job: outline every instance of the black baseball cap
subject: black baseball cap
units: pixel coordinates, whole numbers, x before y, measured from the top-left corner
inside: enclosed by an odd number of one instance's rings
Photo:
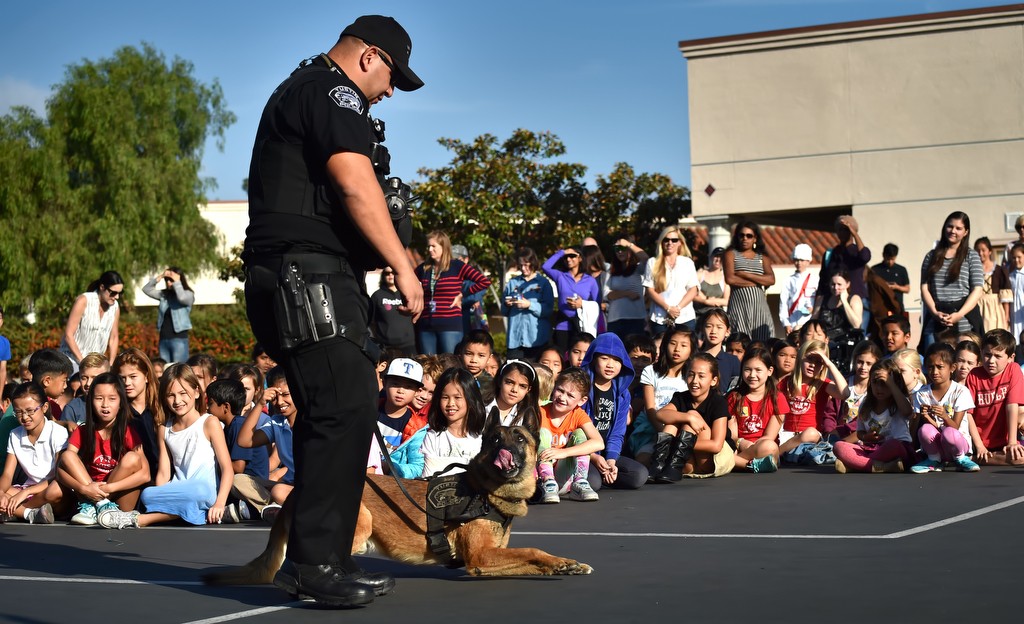
[[[405,29],[392,17],[376,15],[366,15],[358,18],[342,32],[340,36],[353,36],[385,51],[391,59],[397,72],[394,83],[396,88],[405,91],[413,91],[423,86],[423,81],[408,67],[411,53],[411,39]]]

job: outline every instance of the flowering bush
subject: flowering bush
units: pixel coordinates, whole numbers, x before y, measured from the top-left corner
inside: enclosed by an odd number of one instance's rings
[[[249,359],[254,341],[243,304],[194,307],[191,317],[193,328],[190,338],[190,353],[207,353],[213,356],[220,362],[235,362]],[[6,316],[0,333],[10,339],[12,351],[12,364],[8,366],[12,376],[17,375],[17,363],[22,358],[41,348],[58,348],[62,340],[66,319],[41,318],[32,326],[13,316]],[[153,357],[157,357],[159,336],[156,329],[156,308],[144,307],[122,312],[119,325],[119,348],[136,347]]]

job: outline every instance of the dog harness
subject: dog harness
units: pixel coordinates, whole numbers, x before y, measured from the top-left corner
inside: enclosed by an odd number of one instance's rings
[[[445,533],[445,526],[452,524],[461,525],[476,519],[486,519],[496,522],[506,529],[510,526],[512,519],[491,506],[485,495],[474,490],[466,481],[465,473],[456,475],[435,477],[429,481],[426,497],[427,509],[427,526],[426,537],[429,548],[434,553],[446,559],[451,567],[458,567],[459,563]]]

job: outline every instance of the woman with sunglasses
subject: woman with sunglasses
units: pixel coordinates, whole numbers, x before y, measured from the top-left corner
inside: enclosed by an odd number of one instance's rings
[[[670,225],[660,233],[657,256],[648,260],[642,282],[650,303],[651,334],[656,337],[664,333],[670,325],[683,325],[692,330],[696,327],[696,317],[692,302],[698,290],[698,283],[695,266],[691,258],[691,253],[678,227]]]
[[[125,286],[122,277],[115,271],[107,271],[89,285],[86,292],[77,297],[69,315],[60,349],[72,361],[75,372],[82,357],[91,352],[106,353],[110,362],[115,360],[119,347],[118,324],[120,312],[118,300],[123,294]]]
[[[416,356],[416,344],[414,327],[411,317],[399,311],[399,307],[405,304],[395,282],[395,271],[390,267],[385,267],[381,273],[378,290],[373,293],[370,298],[370,328],[381,346],[399,349],[407,357]]]
[[[731,248],[726,251],[723,258],[723,266],[726,282],[731,288],[729,299],[729,315],[733,332],[745,332],[755,341],[767,342],[774,334],[774,321],[767,303],[766,288],[775,284],[775,276],[769,259],[759,252],[760,230],[756,224],[750,221],[743,221],[737,225],[732,241]]]
[[[598,282],[583,268],[580,247],[570,247],[557,251],[544,262],[542,269],[555,283],[556,287],[558,312],[553,334],[553,341],[563,355],[575,340],[575,336],[580,332],[577,315],[585,301],[599,302]]]

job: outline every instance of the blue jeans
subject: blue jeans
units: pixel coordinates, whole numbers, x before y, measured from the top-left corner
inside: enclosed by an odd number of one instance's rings
[[[183,363],[187,361],[189,357],[189,338],[174,338],[172,339],[161,339],[159,342],[159,356],[169,363]]]
[[[617,335],[620,339],[625,340],[627,336],[638,334],[644,334],[646,329],[646,320],[642,318],[640,319],[621,319],[608,323],[608,331]]]
[[[454,353],[457,346],[464,336],[461,330],[434,332],[436,331],[417,331],[416,335],[420,354],[433,355],[440,353]]]

